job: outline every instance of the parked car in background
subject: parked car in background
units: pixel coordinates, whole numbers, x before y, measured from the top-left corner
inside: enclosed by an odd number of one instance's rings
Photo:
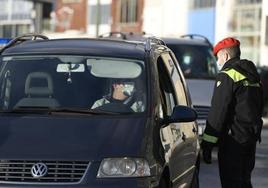
[[[162,38],[166,44],[174,53],[177,59],[185,77],[190,93],[194,107],[197,111],[198,115],[199,134],[202,135],[205,127],[206,121],[210,107],[212,98],[215,80],[216,75],[218,72],[216,61],[212,51],[213,47],[207,38],[199,35],[186,35],[179,38]]]
[[[12,39],[10,38],[0,38],[0,50],[2,48],[9,43]]]
[[[64,188],[68,187],[123,188],[154,188],[187,187],[195,188],[199,187],[198,179],[199,165],[199,144],[196,120],[196,113],[191,107],[192,105],[182,72],[173,53],[161,40],[154,38],[145,38],[143,42],[107,39],[49,39],[45,36],[39,35],[26,35],[14,39],[0,51],[0,152],[0,187],[40,187],[44,188],[49,187]],[[124,99],[114,98],[115,89],[119,90]]]

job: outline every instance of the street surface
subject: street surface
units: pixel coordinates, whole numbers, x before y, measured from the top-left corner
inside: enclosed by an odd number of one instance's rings
[[[262,134],[262,140],[261,144],[257,144],[256,160],[255,167],[255,168],[252,175],[252,179],[253,187],[256,188],[267,188],[268,186],[268,133],[268,127],[267,127],[263,129]],[[213,164],[211,165],[207,165],[202,161],[201,163],[199,179],[200,181],[200,188],[221,188],[220,181],[218,170],[217,158],[217,154],[215,151],[213,154]]]

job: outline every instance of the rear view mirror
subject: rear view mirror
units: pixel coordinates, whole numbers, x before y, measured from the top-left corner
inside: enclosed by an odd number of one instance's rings
[[[83,72],[85,71],[85,67],[84,64],[70,63],[66,63],[62,64],[58,64],[57,67],[57,72],[68,72],[66,73],[71,72]]]
[[[168,125],[169,123],[182,122],[191,122],[196,120],[197,118],[197,114],[195,110],[189,107],[185,106],[175,106],[173,109],[172,115],[167,118],[163,120],[162,124],[164,125]]]

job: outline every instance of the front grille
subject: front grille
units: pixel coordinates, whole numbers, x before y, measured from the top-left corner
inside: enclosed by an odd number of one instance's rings
[[[90,162],[82,161],[35,161],[15,160],[0,160],[0,182],[4,182],[39,183],[74,183],[80,181],[84,174]],[[34,165],[41,162],[47,166],[48,170],[47,174],[45,176],[38,178],[32,176],[31,170]]]
[[[196,110],[198,117],[198,119],[207,119],[210,108],[211,107],[203,106],[194,106],[195,111]]]

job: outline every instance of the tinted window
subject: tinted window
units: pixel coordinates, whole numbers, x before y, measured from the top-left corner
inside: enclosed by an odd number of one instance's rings
[[[166,65],[166,67],[168,67],[170,77],[172,80],[173,86],[176,92],[176,93],[178,104],[183,105],[187,105],[187,101],[186,96],[184,92],[184,88],[182,83],[181,80],[179,73],[176,66],[173,61],[171,57],[167,52],[166,54],[162,54],[162,57]]]
[[[163,108],[164,113],[167,113],[167,115],[171,115],[174,107],[175,106],[177,105],[176,97],[172,82],[169,76],[169,72],[168,68],[162,58],[164,57],[159,57],[158,60],[158,66],[159,80],[161,92],[162,99],[164,104],[163,105],[164,110]]]
[[[174,53],[186,78],[215,78],[217,71],[216,60],[212,53],[212,51],[209,47],[205,46],[182,45],[171,45],[173,44],[167,46],[174,52]]]

